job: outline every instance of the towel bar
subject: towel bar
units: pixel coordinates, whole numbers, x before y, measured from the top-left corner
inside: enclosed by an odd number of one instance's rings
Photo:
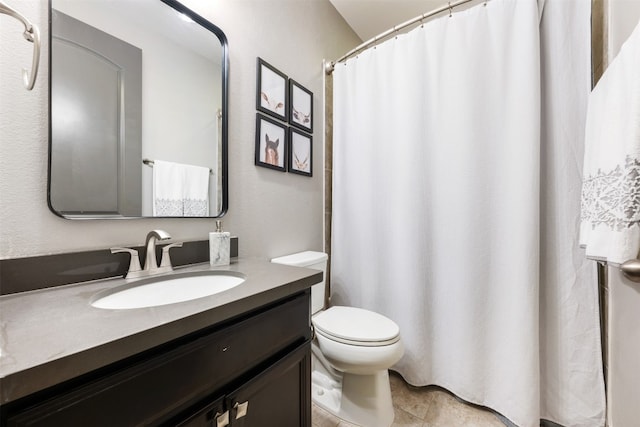
[[[142,162],[146,165],[152,167],[154,166],[154,161],[149,159],[143,159]],[[213,170],[209,169],[210,174],[212,175],[214,174]]]

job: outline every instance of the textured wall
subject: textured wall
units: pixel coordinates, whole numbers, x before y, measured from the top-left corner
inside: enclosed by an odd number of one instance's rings
[[[360,42],[327,0],[183,0],[186,5],[218,25],[227,34],[230,50],[230,102],[229,123],[230,207],[223,226],[240,238],[240,255],[265,258],[305,249],[322,250],[323,192],[323,149],[322,58],[335,59]],[[0,259],[11,258],[142,243],[148,229],[163,228],[179,240],[203,240],[214,227],[213,219],[157,219],[72,221],[59,218],[49,211],[46,200],[48,121],[48,31],[47,0],[7,0],[8,4],[18,9],[41,28],[44,43],[39,78],[33,91],[29,92],[21,87],[20,69],[31,65],[31,46],[21,38],[21,24],[6,16],[0,16]],[[314,178],[277,172],[253,166],[255,115],[255,63],[258,55],[314,92]]]

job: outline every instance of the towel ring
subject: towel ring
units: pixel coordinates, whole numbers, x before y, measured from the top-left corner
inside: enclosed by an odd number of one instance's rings
[[[26,69],[22,68],[23,84],[27,90],[32,90],[34,86],[39,66],[40,52],[40,33],[38,27],[32,24],[21,14],[2,1],[0,1],[0,13],[9,15],[17,19],[24,25],[25,29],[23,36],[27,41],[33,43],[33,55],[32,59],[31,74]]]

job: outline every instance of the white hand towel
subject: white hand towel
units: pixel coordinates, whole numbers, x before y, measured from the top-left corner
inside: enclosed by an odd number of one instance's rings
[[[153,215],[165,217],[174,216],[208,216],[209,212],[209,178],[210,174],[208,168],[158,160],[154,160],[153,173]]]
[[[637,257],[640,245],[640,38],[640,22],[590,94],[586,125],[580,234],[580,244],[586,247],[587,257],[617,264]]]
[[[183,176],[183,183],[184,187],[183,191],[184,211],[183,216],[188,216],[203,217],[209,215],[209,182],[210,172],[209,168],[197,166],[184,165]]]
[[[184,172],[181,164],[158,160],[154,160],[153,167],[153,215],[162,217],[175,216],[183,216],[183,178]]]

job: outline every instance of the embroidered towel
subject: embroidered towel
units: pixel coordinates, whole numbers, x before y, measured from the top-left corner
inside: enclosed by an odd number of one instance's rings
[[[201,217],[209,215],[209,182],[210,172],[209,168],[189,165],[184,165],[183,180],[183,216],[190,216]]]
[[[154,160],[153,173],[153,215],[162,217],[177,216],[208,216],[209,210],[208,206],[209,172],[208,168],[177,163],[158,160]]]
[[[637,257],[640,245],[640,40],[640,22],[611,63],[590,95],[586,123],[580,234],[580,244],[585,247],[587,257],[606,261],[618,264]]]
[[[183,216],[183,184],[182,180],[183,170],[180,164],[158,160],[154,160],[153,167],[153,215],[165,217],[170,216]]]

